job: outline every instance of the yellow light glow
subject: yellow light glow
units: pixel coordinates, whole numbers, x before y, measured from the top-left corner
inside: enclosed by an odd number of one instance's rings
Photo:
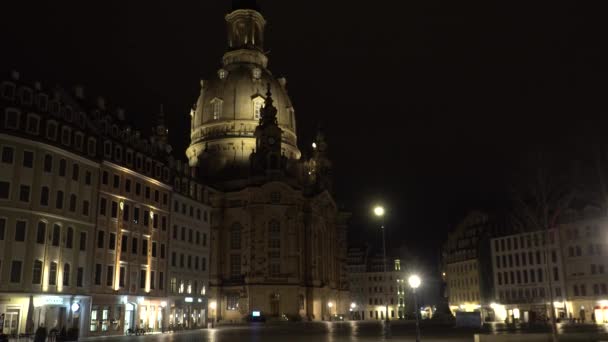
[[[215,310],[217,307],[217,303],[216,301],[212,301],[209,303],[209,307],[213,310]]]
[[[385,209],[381,206],[376,206],[374,209],[374,214],[379,217],[380,217],[384,216],[385,212]]]
[[[421,284],[421,279],[419,276],[415,275],[411,275],[408,280],[409,285],[414,289],[417,289]]]
[[[313,142],[312,145],[313,149],[316,149],[317,147],[317,146],[316,142]]]
[[[333,303],[332,302],[328,302],[328,304],[327,304],[329,308],[332,308],[333,307]]]

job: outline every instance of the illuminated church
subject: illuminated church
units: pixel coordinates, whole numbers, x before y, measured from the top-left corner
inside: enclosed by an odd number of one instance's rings
[[[339,211],[331,192],[331,163],[327,157],[327,144],[322,134],[318,133],[313,145],[312,157],[304,159],[297,144],[296,112],[288,95],[286,78],[276,78],[268,68],[268,57],[264,51],[264,31],[266,22],[255,0],[233,0],[231,13],[227,14],[228,48],[222,59],[222,66],[211,80],[201,80],[200,94],[191,111],[191,143],[186,153],[191,166],[196,168],[198,175],[217,191],[211,200],[214,210],[211,230],[210,295],[212,302],[210,316],[222,321],[239,321],[257,311],[267,317],[312,320],[329,319],[333,316],[348,313],[349,302],[345,266],[346,254],[347,214]]]

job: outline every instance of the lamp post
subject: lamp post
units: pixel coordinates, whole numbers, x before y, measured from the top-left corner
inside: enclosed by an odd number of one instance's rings
[[[383,274],[384,282],[388,280],[387,269],[386,244],[384,217],[385,211],[384,207],[380,206],[376,206],[373,210],[374,214],[381,219],[381,226],[380,226],[382,233],[383,255]],[[384,290],[385,296],[386,309],[385,316],[385,336],[388,338],[390,335],[389,309],[388,304],[388,287],[386,292]]]
[[[416,290],[420,285],[421,284],[421,280],[419,276],[415,275],[411,275],[408,280],[408,282],[413,291],[415,309],[416,323],[416,342],[420,342],[420,331],[418,314],[419,314],[417,299]]]
[[[376,206],[374,209],[374,214],[382,220],[381,223],[382,238],[383,246],[383,265],[384,281],[386,282],[388,278],[387,271],[386,243],[384,220],[385,209],[381,206]],[[388,295],[388,288],[385,292],[386,311],[385,316],[385,320],[388,324],[389,318]]]

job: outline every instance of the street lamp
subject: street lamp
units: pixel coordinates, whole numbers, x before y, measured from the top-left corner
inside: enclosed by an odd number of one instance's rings
[[[384,281],[388,280],[387,271],[386,243],[384,221],[385,210],[383,206],[376,206],[373,210],[374,214],[378,217],[382,219],[381,224],[382,237],[383,245],[383,265]],[[385,316],[385,321],[388,322],[389,320],[388,294],[388,288],[385,292],[386,311]]]
[[[420,332],[419,323],[418,312],[419,314],[417,299],[416,290],[421,284],[421,279],[419,276],[415,275],[411,275],[408,280],[408,282],[413,291],[415,309],[416,323],[416,342],[420,342]]]
[[[383,255],[383,266],[384,282],[388,281],[387,268],[386,246],[385,227],[384,221],[385,209],[383,206],[377,205],[379,206],[374,207],[373,211],[375,216],[381,218],[381,226],[380,226],[382,233]],[[389,312],[388,299],[389,292],[387,287],[387,291],[384,291],[385,295],[386,308],[385,317],[385,336],[388,338],[390,334]]]

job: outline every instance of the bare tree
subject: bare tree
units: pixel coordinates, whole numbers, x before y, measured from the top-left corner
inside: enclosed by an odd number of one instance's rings
[[[565,210],[569,208],[577,193],[575,184],[574,169],[566,164],[550,160],[541,152],[536,152],[530,163],[525,164],[528,168],[518,185],[513,188],[514,211],[524,229],[532,231],[545,231],[543,244],[544,248],[545,272],[549,287],[550,315],[553,341],[557,342],[557,332],[553,288],[548,255],[551,238],[559,239],[558,232],[554,237],[549,234],[550,229],[555,228],[559,217]]]

